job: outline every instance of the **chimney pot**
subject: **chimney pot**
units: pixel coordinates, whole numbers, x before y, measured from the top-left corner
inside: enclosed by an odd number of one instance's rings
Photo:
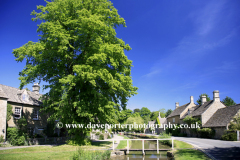
[[[190,103],[194,103],[194,101],[193,96],[190,96]]]
[[[175,103],[176,109],[179,107],[179,102],[177,102]]]
[[[213,100],[216,101],[220,101],[219,91],[218,90],[214,90],[213,93]]]
[[[206,96],[204,95],[202,95],[201,98],[201,102],[202,106],[205,102],[207,102]]]
[[[34,83],[33,88],[33,92],[37,94],[39,94],[40,87],[38,83]]]

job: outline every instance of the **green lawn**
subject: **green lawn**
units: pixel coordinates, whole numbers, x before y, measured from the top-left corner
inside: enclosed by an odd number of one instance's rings
[[[174,152],[175,154],[174,153],[175,160],[212,160],[205,155],[205,154],[200,151],[193,149],[180,149],[182,150],[178,150]]]
[[[191,148],[195,148],[193,146],[185,142],[180,141],[176,140],[174,140],[174,148],[177,149]]]
[[[127,141],[125,140],[121,140],[119,144],[116,149],[123,149],[127,147]],[[124,139],[130,139],[128,137],[124,136],[123,135]],[[129,141],[129,147],[131,147],[131,141]]]
[[[69,160],[73,155],[79,148],[88,150],[95,149],[106,149],[110,147],[111,147],[112,143],[110,142],[93,142],[91,146],[74,146],[70,145],[50,146],[46,146],[32,147],[15,149],[5,150],[1,150],[0,153],[0,160],[7,160],[11,159],[22,160],[34,159],[35,160],[51,159],[56,160],[60,159],[61,160],[65,160],[65,159]]]

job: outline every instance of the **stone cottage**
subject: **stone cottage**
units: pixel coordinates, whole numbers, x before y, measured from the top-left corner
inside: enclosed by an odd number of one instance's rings
[[[230,106],[223,108],[217,110],[213,115],[202,127],[204,127],[211,128],[215,130],[215,134],[214,138],[220,139],[224,132],[225,131],[229,129],[230,122],[232,121],[234,117],[240,116],[240,104],[235,105],[231,106]]]
[[[203,126],[209,120],[218,109],[225,108],[226,106],[220,101],[219,92],[220,91],[216,90],[214,91],[213,92],[213,100],[207,102],[206,97],[205,95],[201,96],[201,104],[196,106],[187,112],[186,112],[184,116],[179,119],[183,120],[187,115],[189,115],[195,118],[199,118],[201,121]]]
[[[190,103],[185,104],[181,106],[179,106],[179,102],[176,102],[176,108],[167,118],[166,116],[167,120],[167,123],[176,124],[180,124],[180,120],[188,111],[188,109],[190,109],[196,106],[196,104],[194,102],[193,96],[190,96]]]
[[[17,127],[17,122],[20,118],[25,117],[27,120],[27,127],[29,132],[36,133],[40,133],[46,127],[47,123],[47,115],[43,115],[40,111],[41,100],[40,102],[39,98],[42,96],[39,93],[40,87],[38,83],[34,83],[32,92],[25,89],[21,90],[17,88],[12,87],[0,84],[0,136],[3,135],[5,140],[6,136],[6,127]],[[12,106],[12,110],[13,114],[11,118],[8,122],[6,122],[7,110],[7,104],[9,104]]]

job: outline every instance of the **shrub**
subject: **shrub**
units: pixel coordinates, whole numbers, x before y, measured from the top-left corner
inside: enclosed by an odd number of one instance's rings
[[[237,141],[237,134],[233,132],[231,133],[224,133],[224,136],[223,134],[221,138],[222,140],[231,141]]]
[[[179,133],[178,136],[183,137],[187,137],[187,134],[185,133]]]
[[[98,132],[94,135],[100,135],[100,132]]]
[[[215,135],[215,131],[213,129],[207,128],[201,128],[203,129],[198,129],[197,132],[200,136],[202,138],[211,138]]]
[[[4,142],[4,139],[2,134],[0,137],[0,143]]]
[[[111,135],[110,137],[109,133],[107,139],[111,139]]]
[[[7,131],[7,139],[10,141],[11,145],[15,145],[13,146],[20,145],[24,145],[25,141],[25,138],[23,134],[22,136],[20,131],[19,133],[19,130],[16,128],[8,128]]]
[[[99,140],[104,140],[104,135],[102,133],[99,137]]]

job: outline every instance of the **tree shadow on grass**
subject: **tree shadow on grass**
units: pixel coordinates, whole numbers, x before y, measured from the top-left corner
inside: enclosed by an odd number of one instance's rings
[[[112,142],[110,141],[105,141],[99,142],[101,141],[97,141],[95,142],[91,142],[92,147],[93,146],[96,146],[105,147],[112,144]]]

